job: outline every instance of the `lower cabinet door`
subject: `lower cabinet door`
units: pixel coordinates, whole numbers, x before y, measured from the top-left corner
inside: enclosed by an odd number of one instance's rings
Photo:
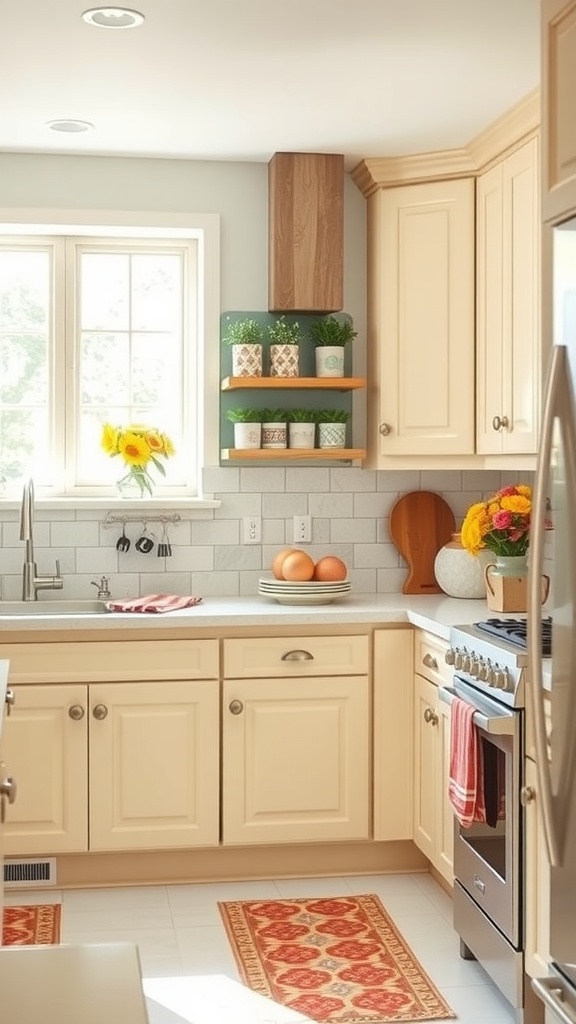
[[[525,762],[525,829],[526,833],[525,856],[525,876],[526,880],[524,900],[525,928],[525,971],[531,978],[547,976],[549,967],[550,923],[550,869],[547,852],[544,831],[539,820],[537,771],[535,762],[526,757]]]
[[[449,884],[453,885],[454,875],[453,863],[454,853],[454,812],[448,796],[448,789],[450,766],[450,749],[451,715],[449,706],[438,700],[436,710],[438,715],[437,732],[437,769],[439,785],[438,790],[438,821],[435,866]]]
[[[427,679],[416,674],[414,686],[414,781],[413,808],[413,838],[415,843],[428,859],[433,861],[436,853],[437,832],[438,783],[436,763],[437,757],[437,687]]]
[[[369,684],[367,676],[313,678],[225,680],[223,706],[223,842],[230,845],[285,842],[290,843],[368,838],[370,774]]]
[[[89,749],[90,781],[90,850],[101,851],[132,849],[161,849],[217,845],[219,840],[219,689],[216,680],[193,680],[137,683],[94,684],[89,689],[90,740]]]
[[[17,800],[8,809],[4,830],[5,856],[47,855],[81,852],[88,850],[87,687],[83,685],[24,685],[15,687],[16,701],[9,718],[5,719],[2,743],[3,757],[17,781]]]

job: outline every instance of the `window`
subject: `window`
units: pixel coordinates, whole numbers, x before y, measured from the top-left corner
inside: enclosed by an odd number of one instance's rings
[[[105,236],[100,228],[93,236],[89,229],[79,234],[0,234],[0,474],[5,480],[5,496],[19,494],[23,480],[32,475],[39,494],[57,497],[114,497],[116,481],[127,471],[120,459],[106,455],[100,445],[103,422],[121,426],[140,422],[170,435],[177,453],[165,463],[166,477],[151,469],[157,497],[198,496],[207,429],[217,438],[217,421],[206,397],[207,369],[214,373],[215,365],[203,357],[207,331],[211,330],[206,301],[206,255],[203,232],[179,231],[162,237],[157,229],[147,238],[142,231]]]

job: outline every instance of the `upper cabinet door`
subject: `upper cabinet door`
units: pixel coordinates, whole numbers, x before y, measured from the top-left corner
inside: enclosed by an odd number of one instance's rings
[[[534,138],[477,179],[477,451],[481,454],[531,454],[537,451],[538,435],[540,380],[540,345],[538,173],[538,141]]]
[[[377,467],[379,458],[394,455],[461,455],[474,453],[474,178],[405,186],[376,192],[369,200],[369,386],[371,393],[368,430],[372,465]]]
[[[541,26],[542,46],[542,215],[544,221],[561,218],[563,214],[576,212],[576,119],[574,115],[574,99],[576,95],[576,0],[542,0],[542,22]]]

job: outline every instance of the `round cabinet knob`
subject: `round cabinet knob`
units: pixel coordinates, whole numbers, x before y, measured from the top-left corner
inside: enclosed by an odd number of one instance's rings
[[[68,713],[70,718],[75,721],[79,721],[82,720],[85,714],[85,710],[80,704],[75,704],[70,707]]]
[[[423,716],[425,721],[429,724],[436,725],[438,721],[438,715],[430,708],[426,708]]]
[[[93,717],[98,720],[104,720],[108,714],[108,710],[106,706],[102,704],[97,704],[93,710]]]
[[[391,433],[392,429],[390,425],[386,423],[382,423],[379,427],[379,431],[382,436],[387,436]]]
[[[531,786],[523,786],[520,791],[520,801],[522,806],[526,806],[534,801],[536,797],[536,793],[535,789]]]
[[[454,666],[455,662],[455,651],[450,647],[445,654],[445,663],[450,666]]]
[[[229,711],[234,715],[238,715],[242,713],[244,709],[243,702],[237,699],[235,699],[230,702],[229,707]]]
[[[497,415],[498,416],[494,416],[492,423],[494,431],[497,431],[508,428],[508,417],[504,416],[501,417]]]
[[[433,657],[430,653],[426,653],[423,658],[423,663],[425,666],[434,670],[438,670],[438,663],[435,657]]]

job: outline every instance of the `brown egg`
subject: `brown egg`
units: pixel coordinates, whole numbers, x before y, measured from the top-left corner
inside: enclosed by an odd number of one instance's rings
[[[314,562],[310,555],[299,549],[295,549],[287,555],[283,562],[282,566],[283,578],[288,581],[308,581],[312,579],[314,568]]]
[[[272,564],[272,572],[275,578],[280,580],[284,579],[282,571],[283,562],[286,557],[296,549],[288,548],[279,552],[274,558]]]
[[[324,582],[331,582],[345,580],[347,577],[347,566],[341,559],[335,556],[327,555],[318,560],[314,568],[313,580]]]

